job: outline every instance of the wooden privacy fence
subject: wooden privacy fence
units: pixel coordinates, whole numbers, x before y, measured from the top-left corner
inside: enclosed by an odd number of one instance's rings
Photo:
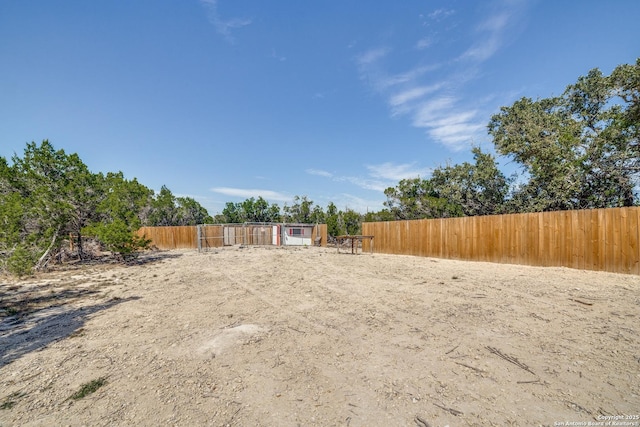
[[[533,213],[472,217],[363,223],[361,233],[375,236],[373,251],[379,253],[402,254],[455,259],[541,266],[563,266],[572,268],[623,273],[640,275],[640,207]],[[368,250],[367,242],[363,242],[363,250]]]
[[[156,227],[141,227],[136,234],[140,236],[144,236],[151,241],[151,245],[163,250],[184,249],[197,248],[197,239],[196,226],[160,226]]]
[[[173,226],[141,227],[135,234],[151,239],[151,245],[163,250],[182,249],[198,249],[198,239],[206,247],[219,247],[238,244],[253,245],[272,245],[274,240],[273,235],[273,229],[271,225],[262,225],[226,224],[224,225],[200,227],[200,237],[198,233],[198,226]],[[315,237],[321,237],[321,246],[326,246],[327,236],[327,224],[316,224],[312,230],[311,242],[315,241]]]

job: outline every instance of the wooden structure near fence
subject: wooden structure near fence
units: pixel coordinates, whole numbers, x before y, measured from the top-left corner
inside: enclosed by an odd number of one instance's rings
[[[454,218],[362,223],[362,233],[375,236],[374,253],[402,254],[442,258],[540,266],[561,266],[578,269],[604,271],[640,275],[640,207],[617,208]],[[363,250],[368,250],[366,240],[363,244]]]
[[[195,246],[199,250],[204,250],[217,247],[239,245],[273,245],[273,229],[271,226],[257,225],[231,224],[226,225],[206,225],[198,226],[197,231],[197,238],[200,243]]]
[[[343,235],[339,236],[336,236],[336,245],[338,253],[340,253],[342,247],[348,249],[349,245],[351,249],[351,254],[357,254],[360,247],[361,253],[364,246],[362,241],[366,240],[368,241],[366,246],[369,248],[369,252],[373,254],[374,241],[373,243],[374,236],[354,235]]]
[[[273,245],[273,236],[272,227],[267,225],[226,224],[222,225],[201,227],[197,226],[173,226],[141,227],[135,234],[151,239],[151,246],[162,250],[185,249],[199,249],[198,241],[205,248],[210,248],[234,245]],[[312,241],[319,237],[322,246],[326,246],[327,238],[327,224],[318,224],[313,228]]]

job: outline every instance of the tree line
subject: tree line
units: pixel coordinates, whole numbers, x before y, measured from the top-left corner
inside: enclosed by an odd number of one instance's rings
[[[221,214],[215,216],[214,223],[276,222],[309,224],[327,224],[328,236],[334,236],[349,234],[359,234],[363,217],[360,213],[352,209],[339,210],[333,202],[328,203],[326,211],[305,196],[295,196],[291,205],[285,204],[282,209],[276,203],[270,204],[261,197],[249,198],[242,202],[236,203],[227,202]]]
[[[32,142],[27,144],[22,157],[14,155],[11,163],[0,156],[0,269],[20,275],[45,266],[60,247],[63,240],[71,238],[76,241],[77,255],[81,260],[86,254],[83,249],[83,236],[92,236],[99,240],[108,250],[125,257],[148,245],[148,241],[134,234],[141,226],[178,225],[190,225],[212,221],[205,208],[191,197],[175,197],[165,185],[158,194],[134,179],[126,179],[122,172],[92,173],[77,154],[68,154],[63,150],[56,150],[47,139],[39,145]]]
[[[472,149],[473,161],[437,167],[428,178],[403,179],[396,186],[385,189],[384,209],[361,214],[351,209],[339,210],[332,201],[324,210],[306,196],[295,196],[291,205],[277,206],[260,197],[237,203],[228,202],[221,213],[212,217],[193,197],[175,197],[165,185],[156,193],[134,179],[126,179],[122,173],[92,173],[76,154],[67,154],[47,141],[27,144],[23,157],[14,155],[11,162],[0,156],[0,270],[23,274],[45,266],[68,237],[76,239],[77,257],[84,257],[82,236],[92,236],[111,251],[125,258],[150,243],[134,233],[142,226],[189,225],[208,223],[279,222],[328,224],[328,235],[359,234],[362,222],[613,207],[637,205],[640,167],[640,63],[620,65],[608,77],[595,68],[558,96],[541,99],[522,98],[493,115],[487,127],[497,153],[507,158],[517,171],[508,177],[501,170],[495,156],[476,147]]]

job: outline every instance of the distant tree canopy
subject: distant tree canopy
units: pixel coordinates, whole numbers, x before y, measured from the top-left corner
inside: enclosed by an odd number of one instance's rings
[[[505,203],[509,188],[510,182],[499,169],[494,157],[489,154],[482,152],[480,148],[475,147],[471,150],[474,154],[474,164],[466,162],[458,165],[441,167],[434,169],[431,179],[422,179],[418,178],[401,180],[398,186],[384,190],[388,200],[384,203],[393,219],[439,218],[493,214],[502,213],[505,209]]]
[[[280,207],[276,204],[270,204],[260,196],[257,200],[253,197],[239,203],[227,202],[221,216],[216,219],[216,223],[233,223],[256,222],[280,222],[281,218]]]
[[[291,205],[285,204],[282,210],[276,203],[270,204],[261,197],[247,199],[242,202],[235,203],[227,202],[221,214],[216,216],[215,223],[275,222],[280,222],[306,224],[328,224],[328,235],[333,236],[348,234],[359,234],[363,217],[357,212],[346,207],[345,211],[338,210],[334,203],[330,201],[326,212],[305,195],[301,196],[295,195]]]
[[[159,193],[151,200],[148,215],[144,225],[153,226],[171,226],[194,225],[198,224],[209,223],[213,221],[204,207],[201,206],[195,199],[188,197],[175,197],[169,189],[163,185]]]
[[[56,150],[50,142],[45,140],[39,145],[33,142],[27,144],[22,157],[14,155],[9,163],[6,158],[0,157],[0,269],[20,275],[29,273],[31,269],[44,267],[64,239],[70,235],[77,239],[78,257],[83,258],[82,235],[96,236],[108,249],[125,256],[149,243],[133,234],[141,225],[180,225],[195,224],[211,220],[204,208],[191,198],[175,198],[165,186],[156,197],[153,191],[136,181],[125,179],[122,173],[92,173],[77,154],[68,154],[63,150]]]
[[[640,100],[640,58],[635,65],[622,65],[616,68],[610,76],[604,76],[598,69],[594,69],[567,88],[561,96],[537,100],[522,98],[509,107],[503,107],[500,113],[493,116],[488,128],[498,152],[512,159],[520,165],[528,179],[516,188],[512,196],[512,209],[520,212],[628,206],[636,204],[638,178],[640,170],[639,120]]]
[[[488,129],[498,153],[512,160],[519,169],[519,176],[506,177],[499,169],[494,157],[476,148],[472,149],[475,162],[436,168],[430,179],[404,179],[397,186],[385,190],[387,209],[377,215],[381,218],[388,214],[394,219],[412,219],[558,210],[616,207],[638,204],[638,180],[640,173],[640,58],[635,65],[620,65],[608,76],[604,76],[598,69],[594,69],[567,88],[561,96],[535,100],[522,98],[492,117]]]

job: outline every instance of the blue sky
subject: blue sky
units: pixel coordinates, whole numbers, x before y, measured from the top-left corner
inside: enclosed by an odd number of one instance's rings
[[[331,200],[341,209],[379,211],[385,199],[384,189],[407,177],[428,177],[434,167],[471,160],[470,149],[475,144],[490,152],[493,146],[485,128],[492,114],[523,96],[535,98],[556,95],[596,66],[608,75],[618,64],[633,63],[640,54],[640,2],[633,0],[364,1],[236,0],[0,0],[0,156],[22,155],[26,142],[48,140],[68,153],[78,153],[93,172],[120,171],[157,191],[164,184],[176,195],[194,197],[214,215],[227,203],[260,196],[282,207],[296,195],[306,195],[324,209]],[[513,166],[500,159],[506,171]]]

